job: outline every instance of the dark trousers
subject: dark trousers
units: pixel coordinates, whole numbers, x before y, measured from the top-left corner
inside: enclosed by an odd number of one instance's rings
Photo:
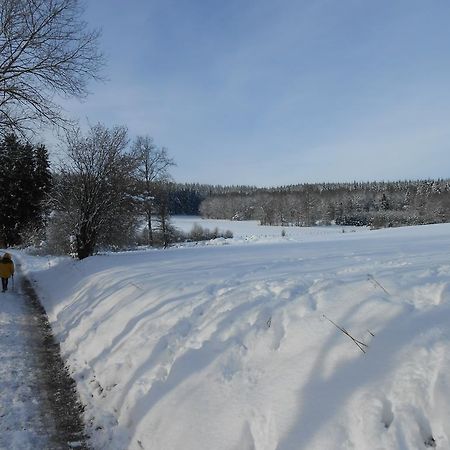
[[[2,288],[3,290],[7,290],[8,284],[8,278],[2,278]]]

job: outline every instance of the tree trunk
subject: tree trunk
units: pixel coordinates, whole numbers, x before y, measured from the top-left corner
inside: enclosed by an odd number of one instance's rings
[[[153,246],[154,241],[153,237],[152,222],[152,212],[150,208],[147,211],[147,217],[148,235],[148,245]]]
[[[95,247],[95,238],[91,232],[89,231],[87,226],[81,226],[80,232],[76,237],[76,241],[77,255],[80,260],[93,255]]]

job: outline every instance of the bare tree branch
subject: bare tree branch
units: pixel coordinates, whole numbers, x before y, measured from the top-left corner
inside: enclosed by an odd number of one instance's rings
[[[68,228],[68,233],[76,238],[76,250],[80,259],[92,255],[98,245],[112,243],[123,239],[133,231],[135,222],[134,206],[130,199],[134,186],[132,175],[135,169],[136,160],[124,151],[128,143],[126,127],[116,127],[109,129],[100,124],[92,126],[86,137],[78,129],[67,135],[68,158],[61,168],[54,192],[54,210],[66,217],[65,224]]]
[[[64,116],[61,108],[52,99],[57,95],[68,97],[84,97],[88,95],[88,84],[90,80],[101,80],[100,72],[105,60],[97,47],[100,34],[99,30],[88,30],[86,22],[82,20],[83,9],[78,0],[0,0],[0,131],[4,133],[12,131],[23,133],[32,129],[36,122],[65,127],[71,122]]]
[[[153,245],[152,221],[155,207],[154,201],[155,197],[158,192],[166,195],[167,190],[162,190],[158,188],[163,184],[167,184],[171,179],[169,168],[176,165],[173,159],[169,157],[168,152],[166,148],[159,148],[154,144],[152,136],[138,136],[134,142],[132,151],[137,163],[136,175],[138,188],[138,194],[141,198],[142,209],[147,221],[148,233],[147,244]]]

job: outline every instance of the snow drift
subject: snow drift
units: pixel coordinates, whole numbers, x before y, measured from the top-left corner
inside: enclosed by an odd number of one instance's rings
[[[227,242],[236,244],[100,255],[81,261],[23,256],[23,262],[41,295],[64,355],[78,384],[94,449],[222,450],[383,449],[450,448],[450,225],[438,225],[355,233],[302,234],[251,246],[242,237]],[[327,317],[365,345],[365,353]]]

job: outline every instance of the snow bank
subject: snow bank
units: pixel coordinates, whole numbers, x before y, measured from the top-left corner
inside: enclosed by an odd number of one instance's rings
[[[302,238],[303,242],[285,241],[276,244],[212,246],[96,256],[82,261],[22,257],[40,293],[82,396],[95,449],[221,450],[386,449],[450,448],[450,437],[450,225],[439,225],[356,233],[337,233]],[[365,354],[327,318],[367,345]]]

